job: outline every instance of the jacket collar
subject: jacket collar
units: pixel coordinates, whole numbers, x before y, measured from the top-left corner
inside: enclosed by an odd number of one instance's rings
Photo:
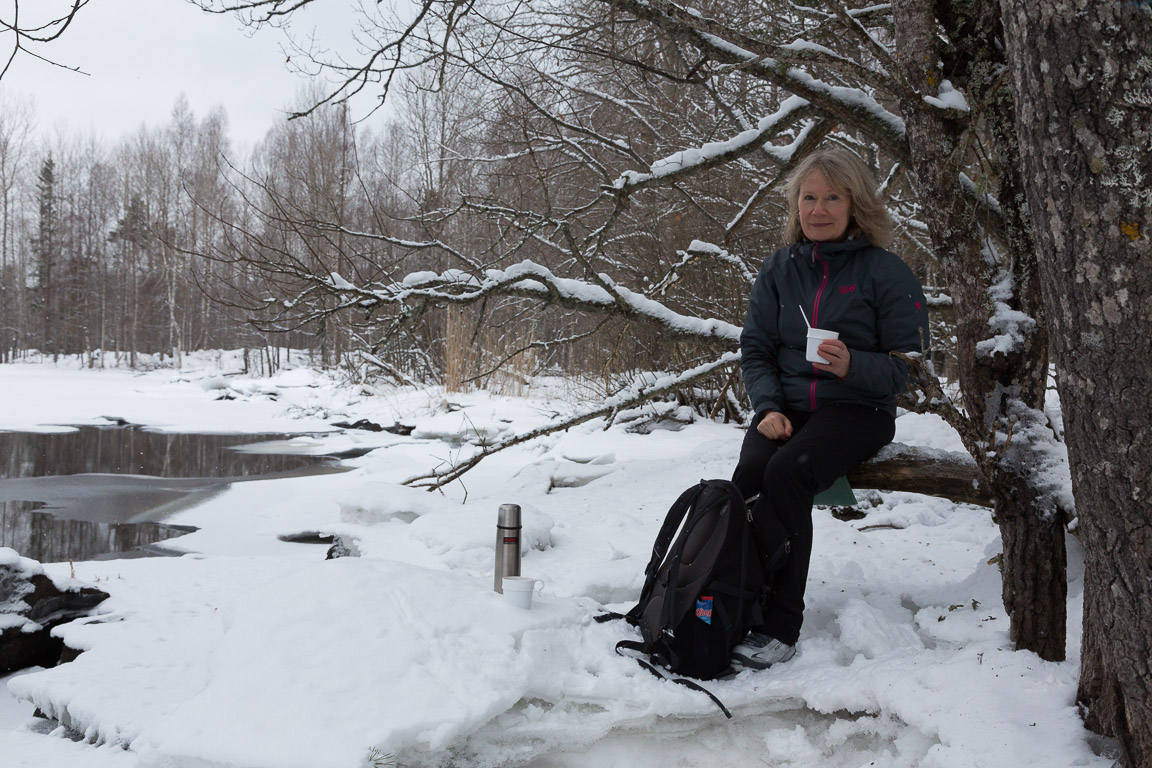
[[[818,246],[817,252],[821,258],[833,258],[850,255],[871,245],[865,237],[847,238],[840,242],[820,243],[804,240],[793,245],[793,254],[808,258],[812,258],[814,249]]]

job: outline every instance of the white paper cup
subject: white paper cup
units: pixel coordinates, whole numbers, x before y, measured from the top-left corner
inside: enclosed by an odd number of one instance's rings
[[[503,576],[502,581],[502,587],[505,600],[520,608],[531,609],[533,600],[533,595],[538,582],[543,589],[544,582],[539,579],[523,576]]]
[[[838,339],[838,332],[825,330],[816,328],[809,328],[807,336],[806,359],[810,362],[828,364],[831,362],[823,358],[818,354],[818,348],[821,342],[825,340]]]

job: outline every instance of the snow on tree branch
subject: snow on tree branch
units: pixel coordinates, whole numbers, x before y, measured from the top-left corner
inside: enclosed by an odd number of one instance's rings
[[[756,274],[749,269],[743,260],[735,256],[726,250],[716,245],[698,240],[693,240],[687,249],[676,252],[681,258],[653,288],[651,292],[663,294],[680,279],[679,271],[689,264],[702,258],[710,258],[722,263],[729,265],[739,272],[750,286],[756,280]]]
[[[611,0],[613,5],[641,19],[649,21],[671,33],[689,41],[715,60],[735,65],[756,76],[781,87],[819,107],[827,115],[844,121],[864,130],[889,151],[902,159],[907,156],[904,121],[881,105],[873,96],[860,88],[832,85],[790,64],[777,47],[766,47],[756,40],[716,22],[705,22],[698,16],[673,4],[646,0]]]
[[[1010,398],[1005,408],[1009,421],[995,432],[989,446],[998,459],[997,470],[1028,478],[1027,488],[1036,495],[1034,504],[1044,520],[1062,523],[1072,519],[1076,513],[1066,444],[1057,439],[1046,415],[1042,411],[1028,407],[1017,398]]]
[[[954,88],[950,80],[942,80],[937,96],[923,95],[923,100],[930,105],[939,109],[956,113],[958,116],[965,117],[970,113],[970,108],[963,94]]]
[[[803,142],[815,123],[808,120],[796,140],[788,147],[778,149],[766,146],[770,141],[791,125],[808,117],[814,113],[808,101],[797,96],[792,96],[784,100],[776,112],[761,119],[756,128],[743,131],[736,136],[725,141],[707,143],[698,148],[683,150],[653,163],[647,173],[627,171],[614,181],[613,187],[622,192],[658,185],[670,185],[684,177],[728,163],[764,148],[780,162],[787,162],[791,157],[791,149]]]
[[[370,297],[385,304],[403,304],[415,299],[430,300],[443,304],[469,304],[493,294],[528,297],[598,313],[619,311],[630,319],[640,319],[659,325],[676,337],[714,340],[737,344],[741,329],[734,324],[713,318],[698,318],[678,313],[661,303],[615,283],[605,274],[598,275],[603,284],[557,276],[550,270],[528,259],[502,270],[490,268],[480,276],[451,269],[442,273],[418,272],[407,275],[401,283],[385,288],[362,288],[340,289],[329,279],[325,285],[337,292],[349,291],[361,299]]]
[[[1035,319],[1012,307],[1008,303],[1015,295],[1014,281],[1011,272],[1005,269],[1000,272],[999,278],[988,290],[993,308],[991,316],[988,320],[988,326],[993,335],[978,342],[975,347],[978,354],[992,357],[1017,353],[1029,342],[1037,324]]]

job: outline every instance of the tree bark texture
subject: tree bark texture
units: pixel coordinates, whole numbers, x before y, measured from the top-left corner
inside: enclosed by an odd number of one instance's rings
[[[860,488],[917,493],[949,499],[956,502],[992,507],[992,499],[973,459],[967,453],[953,452],[927,452],[908,445],[893,443],[884,448],[876,457],[850,470],[846,476],[853,488]]]
[[[1027,197],[1041,254],[1041,270],[1065,423],[1074,492],[1086,555],[1084,636],[1079,697],[1092,727],[1116,737],[1127,768],[1152,767],[1152,415],[1152,148],[1152,4],[1147,0],[1034,2],[1030,0],[1000,0],[1016,97],[1017,122],[1027,181]]]
[[[923,97],[935,95],[946,77],[962,81],[966,93],[985,102],[1008,98],[995,74],[1003,65],[994,4],[982,1],[945,4],[950,13],[939,17],[931,0],[899,0],[893,5],[901,74],[912,90],[901,101],[909,148],[932,244],[947,276],[956,312],[958,373],[968,419],[959,433],[989,487],[1004,546],[1001,564],[1004,603],[1011,620],[1011,635],[1018,649],[1034,651],[1046,660],[1064,660],[1066,639],[1066,561],[1061,510],[1045,499],[1033,468],[1043,463],[1041,446],[1029,438],[1011,439],[1016,424],[1042,421],[1048,354],[1042,303],[1028,292],[1036,289],[1036,255],[1022,231],[1005,234],[1010,250],[996,254],[987,221],[982,221],[961,181],[971,137],[954,117],[924,108]],[[997,310],[995,300],[1035,322],[1019,329],[1024,340],[1004,351],[990,352],[980,343],[997,333],[990,322]],[[1019,170],[1014,167],[1015,152],[992,158],[1002,187],[1009,189],[1018,182]],[[1011,294],[994,298],[990,287],[1003,284],[1005,274],[1015,286]],[[942,23],[954,45],[945,52],[939,32]],[[994,123],[999,113],[993,107],[984,118]],[[1001,198],[1001,205],[1019,206],[1022,201]]]

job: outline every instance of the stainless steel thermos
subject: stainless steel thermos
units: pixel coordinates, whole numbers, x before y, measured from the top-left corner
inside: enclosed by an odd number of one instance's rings
[[[496,538],[494,588],[496,592],[503,593],[502,580],[504,576],[521,576],[521,507],[515,504],[501,504],[499,509]]]

